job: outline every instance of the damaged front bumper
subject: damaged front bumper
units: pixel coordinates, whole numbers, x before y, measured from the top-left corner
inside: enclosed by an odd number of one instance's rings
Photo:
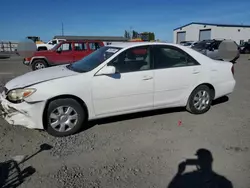
[[[12,103],[7,100],[3,94],[0,94],[0,116],[2,116],[9,124],[14,125],[19,125],[32,129],[43,129],[43,119],[42,121],[44,106],[45,108],[45,102],[28,103],[24,101],[24,102],[16,104]]]

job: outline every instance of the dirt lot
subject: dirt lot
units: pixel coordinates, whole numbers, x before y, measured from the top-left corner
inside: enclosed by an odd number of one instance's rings
[[[166,188],[177,172],[179,163],[188,158],[195,158],[194,153],[201,148],[205,148],[211,151],[214,159],[213,170],[231,181],[234,187],[241,188],[250,187],[250,120],[249,112],[250,108],[250,63],[246,56],[242,56],[235,67],[235,74],[237,85],[234,93],[226,100],[214,105],[207,114],[195,116],[182,109],[163,110],[124,116],[101,120],[90,123],[90,128],[76,135],[65,138],[56,138],[49,136],[46,132],[26,129],[19,126],[10,126],[0,118],[0,168],[1,178],[6,180],[5,185],[21,184],[20,187],[32,188],[49,187],[117,187],[121,188],[126,187],[149,187]],[[16,76],[29,70],[21,62],[17,60],[0,60],[0,81],[3,83]],[[19,165],[12,161],[12,157],[20,155],[31,155],[39,150],[40,145],[45,143],[51,145],[52,149],[41,152]],[[189,166],[186,171],[193,170]],[[13,168],[9,169],[12,164]]]

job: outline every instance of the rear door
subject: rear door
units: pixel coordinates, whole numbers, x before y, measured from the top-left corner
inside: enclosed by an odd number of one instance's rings
[[[66,42],[59,44],[58,48],[55,51],[53,55],[50,60],[52,64],[65,64],[72,63],[73,61],[73,43],[71,42]]]
[[[179,106],[187,96],[187,92],[189,89],[194,87],[200,78],[201,65],[198,62],[185,52],[177,47],[165,45],[158,45],[160,46],[155,46],[153,51],[154,59],[154,107],[166,107]]]
[[[73,58],[73,62],[79,61],[80,60],[86,56],[89,55],[87,44],[88,43],[84,41],[82,42],[74,42],[74,51]]]

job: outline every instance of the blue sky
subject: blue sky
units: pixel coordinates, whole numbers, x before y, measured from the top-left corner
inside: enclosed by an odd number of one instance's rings
[[[43,0],[39,1],[35,0],[1,0],[0,40],[21,40],[30,35],[39,36],[45,41],[50,40],[53,36],[61,34],[61,23],[64,22],[64,35],[71,35],[118,36],[123,36],[125,29],[129,30],[131,28],[139,32],[148,31],[155,32],[157,38],[163,40],[167,40],[171,42],[173,39],[173,29],[190,22],[201,22],[250,25],[250,0],[213,0],[209,1],[197,0],[130,0],[123,1],[119,0]]]

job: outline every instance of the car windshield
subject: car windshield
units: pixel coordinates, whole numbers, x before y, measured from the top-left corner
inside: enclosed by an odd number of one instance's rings
[[[194,48],[202,49],[206,49],[211,43],[210,41],[203,41],[196,43],[194,46]]]
[[[87,72],[92,70],[101,64],[106,60],[118,52],[121,48],[106,46],[100,48],[94,52],[80,60],[74,63],[67,66],[68,69],[78,72],[82,73],[83,72]]]

